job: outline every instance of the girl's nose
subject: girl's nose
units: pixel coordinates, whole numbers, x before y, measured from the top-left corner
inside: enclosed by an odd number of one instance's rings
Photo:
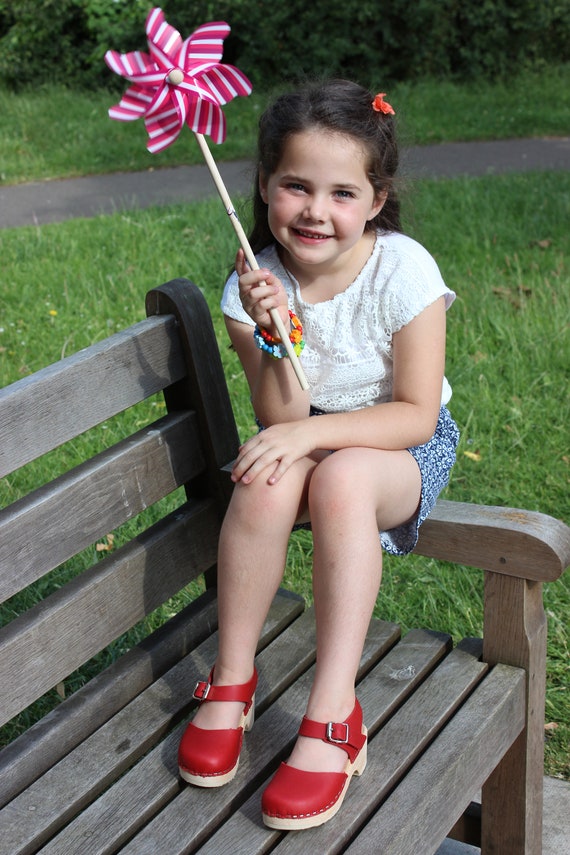
[[[310,196],[307,200],[304,212],[305,217],[315,222],[323,222],[326,215],[324,200],[320,197],[314,196]]]

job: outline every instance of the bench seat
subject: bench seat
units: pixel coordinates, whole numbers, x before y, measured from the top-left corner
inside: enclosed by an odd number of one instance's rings
[[[444,826],[437,829],[428,844],[434,852],[440,835],[446,836],[449,799],[453,799],[458,820],[491,772],[489,756],[496,762],[524,728],[525,671],[500,664],[491,670],[481,662],[481,642],[469,638],[453,648],[449,636],[424,630],[412,630],[401,639],[398,625],[376,620],[371,623],[361,663],[358,691],[369,730],[368,768],[349,790],[340,820],[302,834],[283,835],[261,825],[260,792],[292,746],[312,679],[315,656],[314,616],[299,597],[280,591],[263,630],[257,662],[260,678],[256,696],[256,725],[246,737],[238,774],[230,785],[216,792],[184,785],[177,772],[177,745],[193,705],[189,700],[197,676],[207,672],[216,652],[216,618],[212,593],[205,593],[175,630],[158,632],[164,637],[133,652],[139,659],[170,658],[160,647],[188,647],[181,659],[159,676],[87,736],[7,804],[2,813],[1,853],[124,853],[260,853],[270,850],[305,853],[308,845],[326,853],[340,852],[353,839],[349,851],[370,853],[371,841],[383,840],[381,852],[427,852],[422,814],[433,814],[442,800],[446,807]],[[44,721],[41,735],[29,732],[18,758],[13,746],[9,774],[16,780],[20,763],[28,768],[52,737]],[[87,699],[81,715],[91,720],[90,707],[104,704],[105,695],[124,677],[123,668],[99,676],[103,691]],[[51,715],[65,734],[82,704],[81,689]],[[407,827],[392,828],[392,798],[407,800],[410,820]],[[492,741],[492,752],[481,756],[480,745]],[[407,772],[405,788],[390,795]],[[357,832],[368,822],[360,840]]]

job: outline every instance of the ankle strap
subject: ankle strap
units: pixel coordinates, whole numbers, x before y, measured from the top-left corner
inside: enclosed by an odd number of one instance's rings
[[[352,764],[366,740],[366,735],[362,733],[362,712],[359,702],[356,700],[354,709],[345,722],[319,722],[303,717],[299,731],[299,735],[320,739],[326,743],[335,745],[345,750]]]
[[[234,701],[243,703],[245,707],[244,711],[246,715],[252,703],[252,698],[256,688],[258,676],[255,668],[251,679],[245,684],[229,686],[217,686],[212,684],[213,675],[212,671],[207,681],[197,681],[192,697],[200,702],[209,701]]]

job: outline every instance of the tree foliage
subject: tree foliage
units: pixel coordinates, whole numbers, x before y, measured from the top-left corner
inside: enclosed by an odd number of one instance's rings
[[[450,79],[505,78],[514,72],[540,63],[565,62],[570,59],[570,0],[440,0],[338,0],[309,4],[296,0],[275,4],[253,0],[163,0],[162,7],[169,21],[185,35],[207,20],[226,20],[233,29],[225,44],[224,61],[236,63],[252,80],[254,86],[266,88],[309,77],[334,75],[349,77],[373,87],[394,80],[414,80],[426,75]],[[102,63],[105,50],[113,48],[123,52],[145,47],[144,21],[152,4],[146,0],[0,0],[0,79],[11,88],[44,81],[68,83],[80,87],[120,85]]]

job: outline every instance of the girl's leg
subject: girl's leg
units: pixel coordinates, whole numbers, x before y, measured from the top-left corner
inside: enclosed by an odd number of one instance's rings
[[[286,560],[287,547],[292,527],[306,503],[307,483],[316,462],[308,458],[298,462],[278,484],[269,486],[261,474],[250,485],[236,484],[220,535],[218,561],[218,594],[219,644],[215,668],[214,683],[220,685],[240,685],[248,681],[252,674],[257,643],[269,608],[281,581]],[[196,725],[206,729],[235,727],[243,708],[243,704],[226,702],[201,704],[194,719]]]
[[[355,680],[365,639],[381,580],[382,560],[378,531],[402,524],[413,516],[419,504],[421,480],[416,462],[407,451],[395,452],[361,448],[352,448],[336,452],[321,462],[312,475],[308,497],[314,542],[313,585],[317,628],[317,661],[315,677],[307,708],[307,716],[317,721],[344,721],[353,709],[355,700]],[[288,763],[295,768],[317,771],[341,771],[346,763],[346,752],[315,739],[299,737]]]

